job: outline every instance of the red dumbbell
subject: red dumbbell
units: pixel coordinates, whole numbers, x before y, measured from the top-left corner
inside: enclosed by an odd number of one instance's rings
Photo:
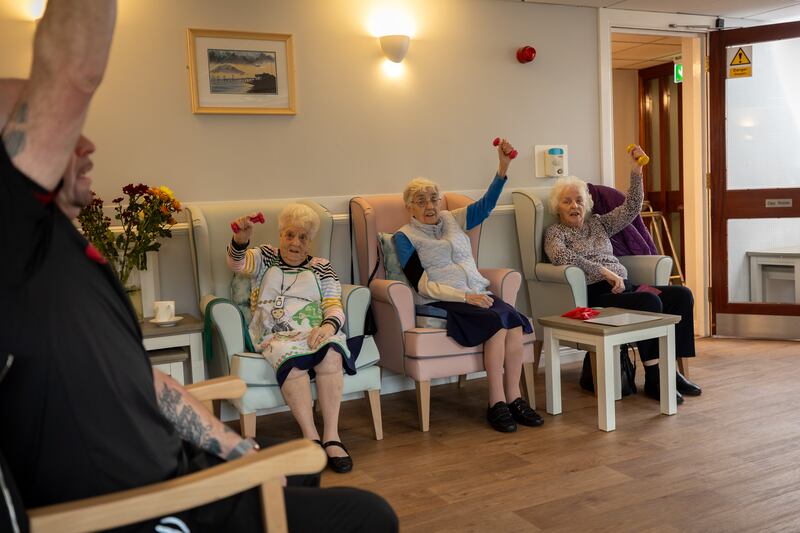
[[[261,223],[261,224],[265,223],[265,219],[263,213],[259,212],[257,215],[249,217],[249,220],[254,223]],[[234,233],[239,233],[240,229],[239,225],[235,222],[231,223],[231,228]]]
[[[518,154],[517,150],[512,150],[509,154],[505,154],[512,160],[516,158]],[[500,144],[500,139],[501,138],[497,137],[493,140],[492,145],[496,147]]]

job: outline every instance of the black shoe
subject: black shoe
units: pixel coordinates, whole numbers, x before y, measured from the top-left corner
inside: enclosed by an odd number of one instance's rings
[[[702,393],[702,389],[698,385],[694,383],[684,376],[679,372],[676,372],[676,387],[679,392],[684,395],[689,396],[700,396]]]
[[[496,431],[508,433],[516,431],[517,426],[507,404],[503,401],[499,401],[493,406],[488,408],[487,413],[487,419],[490,424]]]
[[[345,457],[328,457],[328,465],[335,473],[346,473],[351,471],[353,467],[353,461],[344,445],[338,441],[328,441],[322,444],[323,450],[331,446],[337,446],[343,449],[349,455]]]
[[[543,425],[544,420],[535,410],[531,408],[526,400],[520,397],[508,404],[508,408],[514,420],[518,423],[527,426],[535,427]]]
[[[660,402],[660,385],[658,379],[646,379],[644,386],[644,391],[647,396]],[[676,400],[678,405],[682,404],[685,401],[680,391],[676,391]],[[658,378],[657,374],[655,378]]]

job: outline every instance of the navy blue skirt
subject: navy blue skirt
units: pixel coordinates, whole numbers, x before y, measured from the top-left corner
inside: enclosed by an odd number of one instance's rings
[[[515,308],[496,296],[492,294],[493,302],[491,308],[484,308],[462,302],[434,302],[429,305],[447,310],[447,335],[463,346],[472,347],[482,344],[501,329],[523,328],[524,333],[528,334],[532,332],[532,327],[529,319]]]
[[[356,361],[363,342],[363,335],[346,339],[350,353],[349,357],[339,345],[333,342],[327,343],[313,353],[302,356],[292,358],[281,364],[276,373],[276,376],[279,386],[282,386],[292,368],[296,368],[308,371],[310,379],[314,379],[315,375],[314,369],[324,358],[331,347],[341,355],[343,369],[346,374],[353,375],[357,374],[356,367]]]

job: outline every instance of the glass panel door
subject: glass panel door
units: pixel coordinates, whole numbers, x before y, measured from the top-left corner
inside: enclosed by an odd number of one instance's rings
[[[715,332],[718,324],[759,316],[788,317],[800,316],[800,99],[800,70],[796,67],[800,46],[800,23],[789,23],[717,32],[711,35],[710,120],[712,187],[712,326]],[[730,57],[740,57],[739,48],[745,52],[752,67],[749,77],[729,77]]]

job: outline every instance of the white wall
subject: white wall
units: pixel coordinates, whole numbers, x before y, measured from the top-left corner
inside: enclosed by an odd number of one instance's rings
[[[627,191],[630,181],[630,165],[628,159],[623,156],[628,145],[639,141],[638,100],[638,71],[633,70],[613,69],[613,108],[614,142],[613,148],[615,156],[614,160],[615,170],[615,186],[618,190]]]
[[[166,3],[150,0],[120,3],[118,23],[107,75],[94,100],[85,130],[98,146],[93,174],[96,192],[108,201],[129,181],[169,185],[183,202],[248,198],[315,197],[335,213],[346,212],[346,201],[351,195],[399,191],[410,178],[421,174],[438,181],[446,189],[476,193],[487,185],[497,163],[489,141],[498,134],[511,138],[521,153],[511,167],[508,189],[545,183],[533,178],[532,147],[536,144],[569,144],[571,173],[599,183],[599,129],[596,9],[478,0],[406,1],[417,28],[404,64],[406,74],[397,80],[385,77],[380,68],[382,56],[376,39],[369,35],[366,23],[376,2],[364,0],[314,1],[242,0],[225,9],[215,0],[181,0]],[[260,116],[193,115],[190,110],[185,37],[186,27],[290,33],[294,35],[298,114],[294,117]],[[179,234],[162,248],[162,297],[179,299],[178,309],[194,306],[187,240]],[[481,265],[520,267],[512,215],[495,215],[486,226],[481,253]],[[0,76],[26,76],[29,66],[33,23],[0,21],[0,47],[16,53],[1,55]],[[346,224],[336,228],[334,264],[344,278],[349,269]],[[516,48],[529,43],[538,51],[535,62],[522,66],[513,58]]]

